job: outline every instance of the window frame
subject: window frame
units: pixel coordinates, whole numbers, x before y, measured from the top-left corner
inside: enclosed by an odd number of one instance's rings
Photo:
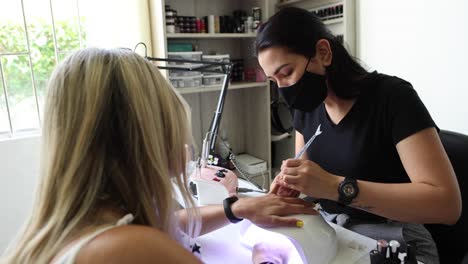
[[[20,137],[30,134],[37,134],[41,131],[42,121],[40,107],[34,70],[33,60],[31,53],[31,44],[26,14],[23,0],[19,0],[21,4],[21,12],[26,44],[26,51],[8,52],[0,53],[0,75],[2,87],[0,87],[3,91],[0,91],[4,97],[9,128],[9,131],[0,131],[0,140],[4,139]],[[7,56],[17,56],[20,55],[26,55],[28,58],[28,62],[30,70],[31,80],[31,87],[33,91],[35,103],[35,109],[39,124],[37,128],[18,129],[14,129],[8,94],[8,88],[7,81],[5,78],[5,73],[4,66],[1,59]],[[48,1],[50,11],[50,15],[52,30],[52,36],[54,49],[55,65],[58,65],[59,61],[59,54],[68,54],[74,50],[59,50],[56,33],[56,27],[53,4],[51,0]],[[84,47],[84,42],[80,12],[79,0],[75,0],[76,8],[76,17],[77,23],[76,23],[79,41],[79,47],[80,49]]]

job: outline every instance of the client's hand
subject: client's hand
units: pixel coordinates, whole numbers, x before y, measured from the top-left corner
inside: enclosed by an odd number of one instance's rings
[[[298,198],[288,197],[284,197],[273,194],[268,194],[259,197],[243,198],[240,199],[232,205],[232,211],[237,217],[249,219],[252,222],[261,227],[286,226],[301,226],[299,219],[287,217],[288,215],[299,214],[305,214],[314,215],[319,213],[312,208],[316,205]]]

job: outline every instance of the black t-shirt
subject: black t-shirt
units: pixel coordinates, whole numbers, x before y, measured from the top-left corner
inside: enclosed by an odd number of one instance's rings
[[[330,173],[342,176],[354,177],[359,180],[386,183],[405,183],[410,181],[396,149],[396,144],[407,137],[423,129],[436,126],[427,110],[410,83],[402,79],[374,72],[362,81],[362,90],[351,109],[341,121],[335,125],[330,119],[323,103],[315,111],[310,113],[294,110],[294,128],[304,136],[305,143],[311,138],[320,124],[322,132],[307,150],[308,157]],[[346,213],[352,217],[364,219],[383,219],[378,216],[328,200],[321,199],[320,202],[323,209],[330,213]]]

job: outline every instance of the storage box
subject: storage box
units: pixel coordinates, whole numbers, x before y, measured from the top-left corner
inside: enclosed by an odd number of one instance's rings
[[[171,59],[190,60],[201,60],[202,54],[202,52],[200,51],[195,51],[193,52],[168,52],[168,58]],[[189,65],[192,63],[184,63],[168,62],[169,65]]]
[[[178,88],[183,88],[200,87],[202,84],[202,75],[198,75],[196,76],[176,77],[169,77],[170,82],[172,83],[173,87]]]
[[[228,54],[222,54],[220,55],[202,55],[202,60],[205,61],[222,62],[229,62],[230,60],[230,55]]]
[[[170,77],[181,77],[196,76],[201,75],[201,72],[199,71],[191,71],[188,69],[194,69],[194,67],[200,66],[203,64],[191,64],[189,65],[169,65],[172,67],[180,68],[183,70],[168,70],[169,76]]]
[[[230,62],[230,55],[228,54],[222,54],[218,55],[202,55],[202,59],[203,61],[218,62]],[[210,69],[222,71],[222,67],[220,66],[218,67],[213,67]],[[214,75],[218,73],[216,73],[205,73],[205,75]]]
[[[225,75],[223,74],[217,74],[213,75],[204,75],[203,78],[203,85],[208,85],[206,86],[213,85],[222,85],[223,82],[225,78]]]
[[[191,52],[193,49],[193,45],[190,43],[171,42],[170,42],[168,44],[168,51],[171,52]]]

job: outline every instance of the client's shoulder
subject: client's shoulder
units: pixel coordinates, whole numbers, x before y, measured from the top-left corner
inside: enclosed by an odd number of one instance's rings
[[[93,239],[82,248],[76,259],[76,263],[156,263],[200,263],[197,258],[185,249],[167,234],[155,228],[139,225],[126,225],[124,226],[114,227],[109,230],[104,232]]]

